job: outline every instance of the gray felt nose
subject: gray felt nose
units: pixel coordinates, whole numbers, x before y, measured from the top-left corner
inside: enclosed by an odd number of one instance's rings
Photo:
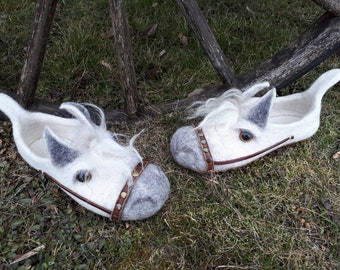
[[[206,165],[200,144],[199,143],[195,130],[192,126],[185,126],[178,129],[174,134],[171,140],[170,145],[170,149],[174,159],[175,159],[178,164],[189,169],[199,172],[206,172]]]
[[[137,182],[136,182],[126,203],[124,210],[122,214],[122,220],[138,220],[147,218],[155,214],[163,206],[169,195],[170,191],[170,184],[166,176],[159,166],[153,164],[149,164],[140,175]]]

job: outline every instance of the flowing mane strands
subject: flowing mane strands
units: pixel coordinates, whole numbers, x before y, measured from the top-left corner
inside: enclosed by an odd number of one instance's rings
[[[131,155],[136,156],[140,163],[142,159],[137,150],[133,146],[134,142],[140,133],[131,137],[128,141],[123,143],[118,139],[123,135],[108,131],[106,126],[105,115],[102,109],[95,105],[89,103],[85,103],[82,105],[75,103],[65,103],[61,105],[61,109],[65,109],[77,119],[84,124],[84,130],[79,131],[82,137],[77,142],[76,147],[82,149],[85,145],[90,145],[91,149],[99,154],[112,157],[121,160],[125,158],[130,158]],[[99,125],[96,125],[93,121],[90,113],[85,106],[93,108],[96,114],[99,121]],[[130,168],[126,168],[127,174],[132,170]],[[125,135],[122,137],[127,138]]]
[[[195,111],[187,118],[192,119],[200,117],[204,117],[204,118],[197,127],[202,127],[208,124],[211,125],[221,123],[226,123],[225,114],[229,119],[231,115],[232,116],[230,120],[234,119],[234,122],[237,117],[239,113],[239,106],[236,104],[240,104],[242,93],[239,89],[232,89],[227,91],[220,96],[215,98],[211,98],[204,102],[196,102],[192,104],[189,108],[194,108]]]
[[[258,83],[247,89],[240,89],[243,90],[231,89],[220,96],[203,102],[193,103],[198,107],[191,117],[206,116],[197,128],[187,125],[176,130],[170,142],[170,150],[177,163],[184,167],[202,173],[219,172],[246,165],[279,148],[312,137],[317,131],[320,124],[321,103],[323,95],[333,86],[340,82],[340,69],[334,69],[323,73],[306,91],[283,96],[277,96],[275,87],[269,88],[269,82]]]
[[[116,222],[122,220],[139,220],[147,218],[155,214],[164,204],[170,192],[170,183],[161,168],[151,162],[144,162],[133,145],[138,135],[130,137],[114,133],[107,129],[103,110],[93,104],[62,103],[60,107],[71,115],[66,118],[40,112],[32,112],[24,109],[12,97],[0,92],[0,109],[10,118],[12,125],[14,142],[22,158],[32,167],[54,182],[73,199],[85,208],[98,214],[110,218]]]
[[[99,126],[104,129],[106,129],[106,122],[105,115],[102,109],[99,107],[93,104],[89,103],[82,103],[83,106],[85,106],[93,108],[95,113],[99,120],[100,121]],[[89,121],[91,121],[93,123],[92,119],[93,118],[89,117]],[[90,114],[88,115],[90,116]]]
[[[242,104],[244,104],[260,91],[270,86],[268,82],[264,82],[255,85],[251,87],[243,92],[239,89],[233,88],[225,92],[221,95],[215,98],[211,98],[206,101],[202,101],[194,102],[188,109],[194,109],[194,112],[190,115],[189,115],[188,119],[192,119],[200,117],[204,117],[198,127],[202,127],[207,125],[209,122],[209,125],[215,125],[220,123],[224,123],[223,124],[236,122],[241,109],[242,109]]]
[[[108,131],[106,124],[105,115],[102,109],[95,105],[90,103],[84,103],[81,105],[75,103],[71,105],[77,105],[78,112],[74,112],[69,111],[74,117],[82,122],[86,122],[87,126],[90,127],[91,132],[95,132],[94,133],[98,139],[102,136],[108,136],[113,139],[114,145],[117,146],[117,150],[120,148],[125,148],[119,140],[119,137],[127,138],[127,136],[122,134],[117,133]],[[99,121],[99,125],[95,124],[92,119],[91,115],[85,106],[93,108],[96,115]],[[135,135],[130,139],[128,143],[124,143],[128,147],[132,147],[133,143],[140,133]],[[82,117],[85,116],[85,120],[84,117]]]
[[[193,103],[189,108],[189,109],[193,109],[195,110],[192,115],[191,115],[187,118],[192,119],[199,117],[204,117],[208,115],[210,113],[212,113],[216,111],[222,111],[226,109],[232,109],[235,107],[235,103],[239,102],[240,99],[242,95],[241,91],[237,89],[230,89],[219,96],[215,98],[211,98],[206,101],[198,101]]]

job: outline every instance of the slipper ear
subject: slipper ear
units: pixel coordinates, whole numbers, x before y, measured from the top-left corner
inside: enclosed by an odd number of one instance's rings
[[[53,164],[58,167],[63,167],[72,162],[79,156],[79,151],[72,149],[72,148],[69,144],[58,137],[50,128],[46,127],[45,126],[44,133],[44,139],[46,143],[49,154]]]
[[[276,96],[276,92],[275,88],[274,88],[269,91],[257,101],[255,105],[251,108],[250,109],[247,114],[246,119],[251,122],[258,126],[259,128],[264,129],[266,126],[268,119],[270,110],[272,106],[274,99]]]

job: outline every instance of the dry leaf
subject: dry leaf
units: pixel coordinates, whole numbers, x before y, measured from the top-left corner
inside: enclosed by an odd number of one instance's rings
[[[109,69],[110,70],[112,70],[112,66],[104,60],[101,60],[100,63],[101,65]]]
[[[336,152],[333,156],[332,155],[333,159],[338,159],[340,156],[340,151]]]
[[[57,215],[58,213],[58,207],[56,205],[52,204],[47,207],[47,208],[52,211],[56,213]]]
[[[149,30],[146,35],[146,39],[147,38],[154,35],[155,34],[158,27],[158,24],[154,24]]]
[[[252,13],[253,14],[255,14],[255,12],[248,7],[250,6],[246,6],[246,10]]]
[[[114,31],[112,28],[108,31],[100,34],[101,38],[106,39],[106,38],[110,38],[114,36]]]
[[[22,255],[22,256],[15,260],[11,263],[9,264],[11,265],[19,262],[29,258],[33,256],[42,250],[46,248],[44,247],[46,246],[42,245],[38,247]]]
[[[311,224],[309,222],[305,222],[304,225],[305,227],[309,229],[310,227],[311,229]]]
[[[205,90],[202,88],[198,88],[194,90],[186,96],[191,97],[192,97],[200,94]]]
[[[179,39],[182,44],[186,46],[188,45],[188,38],[189,37],[185,36],[181,31],[178,36]]]
[[[162,57],[166,52],[166,50],[164,49],[160,51],[162,52],[159,53],[159,57]]]

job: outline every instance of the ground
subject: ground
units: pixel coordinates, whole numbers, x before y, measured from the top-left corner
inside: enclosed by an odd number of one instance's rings
[[[109,126],[111,130],[131,136],[145,129],[135,144],[141,155],[149,157],[163,168],[171,184],[171,196],[158,214],[144,221],[115,224],[80,207],[56,186],[27,165],[17,152],[12,136],[10,123],[2,122],[0,126],[0,269],[9,269],[8,265],[23,254],[41,247],[37,254],[11,266],[17,269],[339,269],[340,245],[340,184],[339,179],[340,159],[332,156],[340,150],[340,88],[338,84],[324,95],[320,128],[312,138],[280,149],[245,167],[218,174],[203,176],[179,167],[172,158],[169,151],[170,138],[177,128],[190,123],[185,118],[185,112],[169,114],[136,122]],[[37,96],[58,103],[65,101],[91,102],[107,109],[123,107],[119,83],[119,73],[114,54],[107,1],[59,1],[38,89]],[[147,104],[156,104],[182,98],[197,88],[218,82],[218,78],[181,15],[175,1],[127,1],[138,83]],[[324,12],[310,0],[288,1],[202,1],[200,5],[215,35],[237,74],[244,73],[289,43]],[[0,15],[0,89],[15,91],[18,84],[34,10],[34,1],[2,0]],[[339,58],[335,55],[279,94],[283,95],[303,91],[324,71],[339,66]],[[151,37],[146,34],[157,23],[156,31]]]

